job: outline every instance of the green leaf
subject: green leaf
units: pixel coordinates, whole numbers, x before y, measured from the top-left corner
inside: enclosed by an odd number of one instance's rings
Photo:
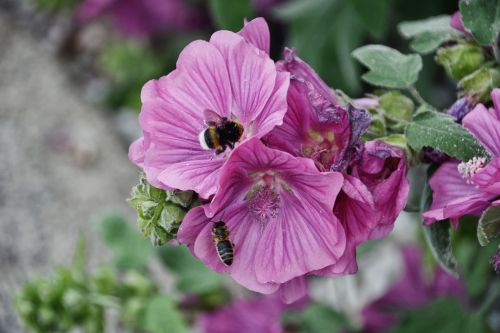
[[[440,298],[422,308],[407,313],[399,323],[394,327],[386,332],[391,333],[419,333],[423,332],[444,333],[471,333],[469,332],[480,333],[485,332],[484,318],[474,314],[469,314],[464,308],[458,299],[448,298]]]
[[[424,55],[430,53],[439,47],[443,43],[446,41],[452,40],[460,37],[460,33],[450,27],[450,16],[446,15],[432,17],[427,19],[407,22],[403,22],[398,25],[398,30],[403,37],[407,39],[413,39],[410,45],[413,50]]]
[[[413,122],[408,125],[405,132],[409,144],[414,150],[419,151],[422,147],[427,146],[433,147],[463,161],[467,161],[475,157],[486,157],[488,155],[484,147],[477,141],[473,135],[464,128],[455,122],[452,117],[432,111],[425,111],[416,115]]]
[[[290,323],[294,326],[300,327],[300,332],[307,333],[339,333],[344,331],[349,325],[347,320],[343,316],[326,306],[318,304],[312,304],[303,311],[299,313],[293,311],[285,314],[284,319],[285,323]]]
[[[451,226],[448,220],[444,220],[442,221],[438,221],[430,225],[423,227],[426,240],[432,251],[434,257],[442,267],[446,269],[451,274],[458,277],[456,260],[452,252],[450,230]]]
[[[249,0],[240,0],[236,1],[232,0],[210,0],[209,3],[210,7],[210,11],[213,19],[219,28],[233,31],[237,31],[242,28],[244,19],[251,19],[252,15],[251,4]]]
[[[422,68],[422,60],[420,56],[416,54],[404,55],[398,51],[382,45],[368,45],[357,49],[352,53],[353,57],[369,68],[371,70],[362,76],[364,80],[373,85],[389,88],[402,89],[408,88],[417,81],[419,72]]]
[[[223,276],[216,273],[207,268],[204,264],[192,256],[192,255],[186,247],[182,246],[176,246],[168,245],[159,249],[159,254],[162,261],[169,270],[176,275],[177,287],[180,291],[187,293],[204,293],[219,288],[223,279]]]
[[[361,21],[365,28],[373,37],[378,39],[381,38],[387,26],[390,6],[391,0],[379,0],[375,1],[371,0],[352,0],[351,2],[356,12],[360,17]]]
[[[102,238],[110,249],[113,255],[114,263],[117,267],[124,268],[128,268],[141,269],[145,268],[151,255],[154,253],[153,249],[148,242],[141,237],[138,232],[134,230],[129,226],[124,218],[119,216],[110,216],[105,218],[100,225],[99,232]]]
[[[496,42],[500,29],[500,0],[460,0],[459,6],[463,23],[465,27],[469,29],[478,42],[484,45],[490,45]]]
[[[500,236],[500,206],[491,206],[483,212],[479,221],[477,229],[477,235],[479,242],[481,246],[486,246],[491,240],[493,238]]]
[[[423,227],[425,238],[429,246],[434,257],[439,264],[452,275],[457,276],[457,265],[456,260],[452,252],[451,243],[451,226],[448,220],[434,222],[433,224]],[[428,181],[435,169],[432,165],[427,172],[427,178],[424,183],[420,206],[420,211],[423,212],[429,209],[432,199],[432,192],[430,187]]]
[[[152,298],[146,306],[143,318],[140,323],[141,327],[142,328],[152,333],[171,333],[169,332],[181,333],[188,332],[186,324],[179,310],[177,309],[175,301],[169,296],[164,295]]]

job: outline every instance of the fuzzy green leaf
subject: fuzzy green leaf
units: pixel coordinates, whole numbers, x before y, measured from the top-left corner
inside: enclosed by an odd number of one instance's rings
[[[362,76],[364,80],[373,85],[389,88],[400,89],[404,89],[409,87],[417,81],[419,72],[422,68],[422,58],[417,54],[405,55],[394,49],[381,45],[368,45],[357,49],[352,53],[353,57],[370,69],[370,71]]]
[[[485,149],[475,138],[470,132],[455,122],[452,117],[432,111],[425,111],[416,115],[413,122],[408,125],[405,133],[408,140],[408,144],[415,150],[419,151],[422,147],[427,146],[433,147],[463,161],[467,161],[475,157],[486,157],[488,155]]]
[[[500,206],[492,206],[485,210],[482,214],[478,224],[477,231],[477,235],[479,242],[482,246],[486,246],[491,240],[493,238],[500,236]]]
[[[460,0],[459,5],[462,19],[464,26],[470,30],[477,41],[483,45],[489,45],[496,42],[500,31],[500,0]]]
[[[450,16],[446,15],[434,17],[422,20],[407,22],[403,22],[398,25],[399,32],[404,37],[408,39],[413,39],[410,45],[412,49],[419,53],[424,54],[430,53],[439,47],[444,42],[458,38],[460,36],[459,32],[450,27]]]

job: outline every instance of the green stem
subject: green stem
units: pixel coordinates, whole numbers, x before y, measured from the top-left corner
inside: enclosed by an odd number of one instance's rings
[[[429,105],[422,97],[418,91],[415,86],[411,85],[413,86],[408,87],[408,89],[407,89],[412,96],[422,105]]]

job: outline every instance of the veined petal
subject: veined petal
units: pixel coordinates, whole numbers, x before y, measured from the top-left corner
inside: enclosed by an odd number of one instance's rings
[[[231,84],[223,56],[219,50],[209,42],[197,40],[185,47],[179,56],[177,63],[177,69],[174,73],[170,74],[171,80],[168,91],[169,98],[177,102],[178,105],[184,106],[184,110],[190,112],[201,113],[206,109],[212,110],[222,116],[230,117],[230,112],[232,103],[231,94]]]
[[[180,162],[168,165],[166,165],[162,172],[158,176],[159,181],[170,187],[182,190],[194,190],[203,198],[208,198],[211,194],[217,192],[220,169],[226,160],[222,159],[204,159],[202,160],[195,160]]]
[[[140,138],[133,142],[130,147],[129,150],[128,156],[130,161],[139,166],[142,167],[143,165],[145,154],[144,137],[140,137]]]
[[[500,118],[497,117],[493,109],[489,110],[479,103],[472,111],[463,118],[462,124],[466,128],[483,144],[493,156],[500,156]]]
[[[274,282],[283,283],[312,271],[334,264],[344,253],[345,245],[345,236],[343,228],[332,212],[314,202],[307,202],[305,198],[300,199],[293,195],[283,191],[281,195],[283,207],[278,217],[268,223],[262,232],[261,238],[256,250],[256,267],[257,279],[262,282]],[[270,248],[269,244],[274,244]]]
[[[270,34],[268,25],[264,18],[258,17],[249,22],[245,22],[243,28],[238,33],[242,36],[249,42],[261,50],[268,54],[270,49]]]
[[[283,119],[287,111],[287,92],[289,87],[290,79],[289,73],[281,72],[277,72],[277,74],[273,92],[271,96],[268,100],[263,110],[256,118],[251,129],[252,135],[259,138],[270,132],[275,127],[283,124]]]
[[[232,112],[245,127],[246,129],[250,124],[263,110],[274,89],[277,74],[275,66],[273,62],[266,53],[261,51],[245,41],[241,41],[234,47],[230,48],[228,53],[227,64],[228,71],[230,78],[230,85],[232,92],[234,102]]]

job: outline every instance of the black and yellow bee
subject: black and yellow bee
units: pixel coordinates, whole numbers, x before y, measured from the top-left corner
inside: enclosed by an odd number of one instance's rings
[[[206,124],[209,126],[199,134],[199,142],[203,149],[215,149],[217,155],[225,151],[228,146],[232,149],[241,137],[243,133],[244,129],[242,125],[236,121],[227,119],[226,117],[221,117],[214,112],[209,110],[205,110]]]
[[[229,266],[233,263],[234,251],[234,245],[229,239],[229,232],[224,222],[223,221],[215,222],[212,228],[212,237],[215,244],[216,250],[220,260],[227,266]]]

